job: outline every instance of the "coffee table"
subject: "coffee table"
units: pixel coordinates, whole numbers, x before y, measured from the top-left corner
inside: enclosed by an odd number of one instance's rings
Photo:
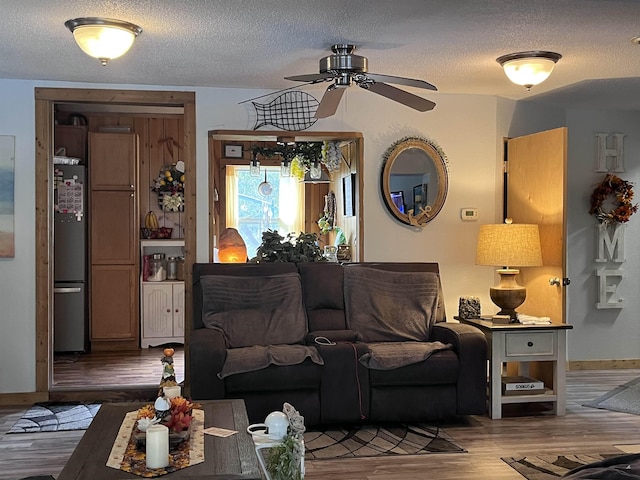
[[[261,476],[252,438],[247,432],[248,421],[245,404],[242,400],[215,400],[199,402],[204,413],[205,428],[213,426],[239,431],[237,434],[224,438],[208,435],[204,435],[205,449],[205,462],[155,478],[163,480],[186,479],[192,480],[207,479],[213,480],[217,479],[260,480]],[[103,404],[62,471],[56,480],[84,480],[89,479],[112,480],[139,479],[143,477],[105,466],[116,436],[126,413],[136,410],[149,402],[140,403],[131,402],[127,403],[107,403]]]

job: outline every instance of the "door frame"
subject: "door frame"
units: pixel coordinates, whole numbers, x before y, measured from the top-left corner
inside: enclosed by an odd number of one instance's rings
[[[184,120],[184,157],[187,168],[185,174],[185,217],[185,364],[189,363],[189,335],[192,313],[191,265],[196,261],[196,131],[195,92],[53,88],[35,88],[35,210],[35,241],[36,345],[36,394],[49,394],[53,380],[53,338],[52,334],[53,318],[53,214],[53,190],[51,181],[53,173],[53,151],[54,107],[56,103],[85,103],[131,105],[167,107],[182,107]],[[188,385],[188,371],[184,382]]]

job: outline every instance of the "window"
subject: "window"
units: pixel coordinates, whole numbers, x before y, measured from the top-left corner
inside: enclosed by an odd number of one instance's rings
[[[295,235],[304,230],[304,184],[299,182],[295,177],[280,177],[280,167],[260,166],[261,175],[256,177],[250,175],[248,166],[230,165],[226,169],[226,227],[236,228],[244,239],[249,257],[255,256],[256,251],[262,240],[262,232],[269,230],[277,230],[280,235],[285,236],[288,232]],[[267,181],[271,187],[271,194],[263,195],[259,189],[260,185],[265,182],[265,171]]]

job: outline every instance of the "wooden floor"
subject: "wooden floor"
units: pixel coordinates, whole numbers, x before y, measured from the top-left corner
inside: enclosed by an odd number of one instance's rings
[[[319,460],[306,462],[307,480],[338,478],[342,480],[414,480],[430,478],[441,480],[468,479],[523,480],[521,476],[499,458],[506,456],[553,454],[599,453],[617,452],[615,445],[640,444],[640,416],[595,409],[581,406],[585,402],[591,400],[617,386],[640,376],[640,370],[582,371],[567,373],[567,416],[557,417],[543,412],[533,404],[525,416],[508,416],[500,420],[492,420],[485,416],[472,416],[442,426],[446,433],[469,452],[460,454],[438,454],[345,460]],[[24,407],[0,407],[0,479],[17,479],[28,475],[45,474],[57,475],[83,434],[79,431],[68,432],[6,435],[7,431],[24,411]]]
[[[162,347],[123,352],[95,352],[83,354],[56,354],[54,358],[53,389],[57,390],[90,388],[98,388],[114,386],[135,386],[158,385],[161,379],[163,369],[161,361],[164,355]],[[173,357],[176,380],[181,383],[184,379],[184,348],[176,345]]]

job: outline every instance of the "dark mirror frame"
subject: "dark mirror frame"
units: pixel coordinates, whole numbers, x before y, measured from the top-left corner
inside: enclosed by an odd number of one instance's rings
[[[395,219],[405,224],[417,227],[423,227],[435,218],[444,205],[448,190],[448,173],[446,156],[440,147],[431,140],[419,137],[406,137],[391,145],[385,152],[381,177],[381,188],[386,207]],[[437,175],[438,189],[434,202],[417,212],[410,210],[403,213],[393,201],[390,187],[392,170],[402,153],[410,149],[418,149],[424,152],[434,164]]]

